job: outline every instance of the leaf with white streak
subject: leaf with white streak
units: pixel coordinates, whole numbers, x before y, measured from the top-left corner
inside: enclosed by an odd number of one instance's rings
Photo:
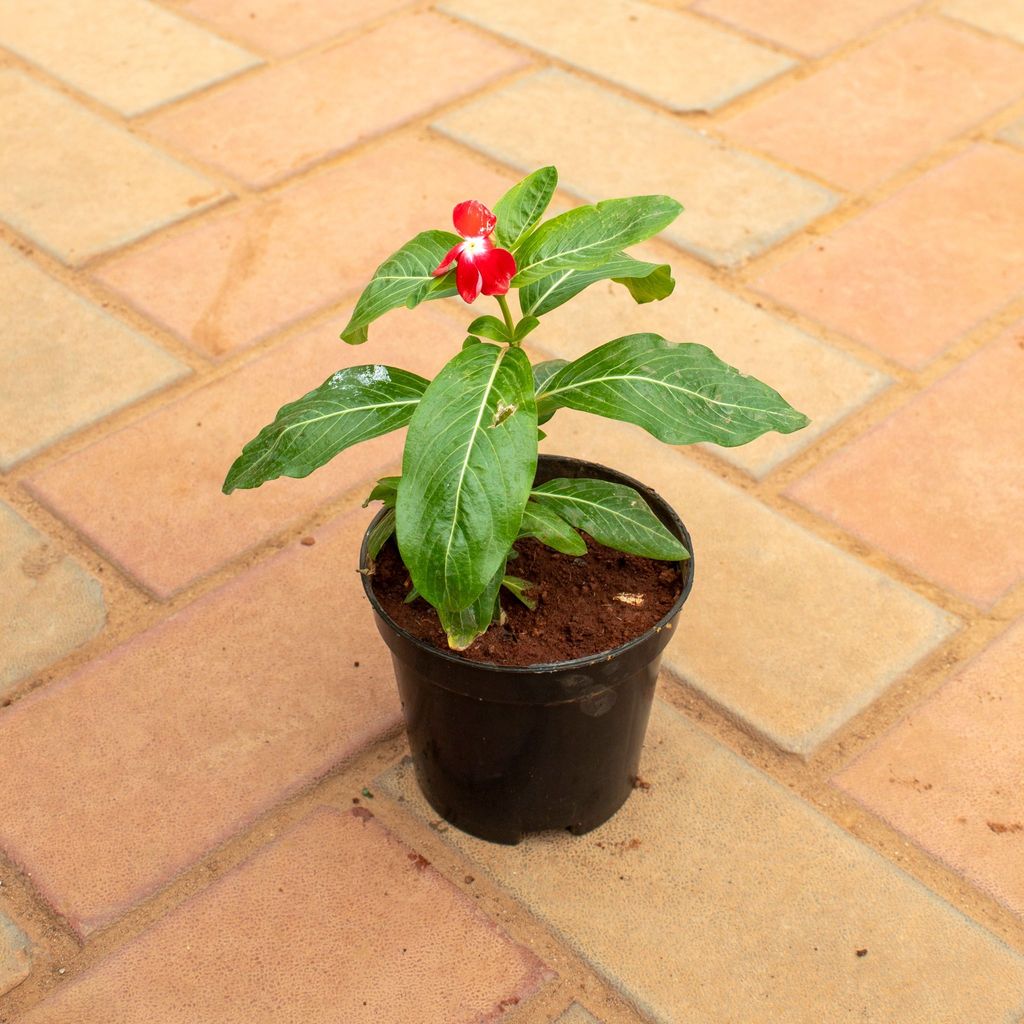
[[[359,298],[348,323],[341,334],[342,340],[350,344],[361,344],[367,341],[369,324],[390,310],[403,306],[410,308],[427,299],[440,298],[454,293],[448,276],[434,278],[433,273],[450,249],[460,241],[460,237],[449,232],[436,230],[422,232],[403,246],[380,265]]]
[[[599,266],[628,246],[641,242],[658,233],[676,218],[682,209],[679,203],[667,196],[655,195],[607,200],[591,206],[578,207],[544,222],[523,242],[516,253],[517,273],[512,282],[513,287],[521,288],[563,269],[589,269]]]
[[[230,469],[223,485],[224,493],[229,494],[236,488],[253,488],[279,476],[304,477],[353,444],[376,437],[407,425],[428,384],[426,380],[411,372],[382,365],[360,365],[339,370],[315,390],[280,409],[273,423],[266,426],[245,447]]]
[[[638,304],[667,298],[674,291],[675,283],[669,265],[639,261],[623,253],[618,253],[607,262],[586,270],[566,268],[522,288],[519,293],[519,304],[524,315],[541,316],[563,304],[593,283],[608,279],[624,285]]]
[[[493,211],[497,219],[495,233],[499,246],[513,250],[529,233],[548,207],[558,181],[558,175],[555,166],[546,166],[535,171],[511,188],[496,204]]]
[[[533,537],[545,545],[559,552],[575,556],[581,556],[587,553],[586,544],[576,531],[552,509],[533,501],[529,501],[525,508],[519,532],[519,537]]]
[[[417,589],[433,607],[456,611],[470,607],[502,565],[517,534],[535,471],[537,456],[537,423],[531,367],[522,349],[479,343],[465,348],[452,358],[426,390],[409,424],[397,501],[397,535],[400,552]]]
[[[570,363],[545,380],[536,393],[542,422],[558,407],[567,407],[640,425],[661,441],[675,445],[709,441],[727,447],[742,445],[771,430],[789,434],[807,425],[808,418],[791,407],[774,389],[724,363],[707,347],[691,343],[674,344],[655,334],[636,334],[613,340]]]
[[[642,496],[634,489],[625,485],[597,479],[556,478],[534,489],[531,498],[592,537],[599,543],[614,549],[654,559],[681,560],[690,558],[687,550],[653,513]]]

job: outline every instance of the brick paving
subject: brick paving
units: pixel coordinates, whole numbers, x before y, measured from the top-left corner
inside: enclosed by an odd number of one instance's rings
[[[1024,646],[1024,421],[1024,20],[1018,0],[634,0],[338,4],[287,0],[0,0],[0,559],[0,1024],[506,1022],[520,1024],[1024,1023],[1024,717],[1019,685]],[[638,791],[614,820],[588,836],[545,835],[508,849],[469,839],[433,817],[410,780],[390,664],[353,571],[368,481],[397,467],[400,434],[357,447],[317,474],[223,497],[218,486],[237,449],[281,405],[342,367],[372,358],[431,375],[459,344],[469,311],[454,301],[381,320],[363,350],[336,341],[364,279],[388,252],[471,195],[492,202],[523,172],[551,162],[561,169],[560,205],[639,192],[669,192],[687,211],[643,254],[673,264],[678,287],[665,303],[636,307],[609,283],[550,315],[529,341],[535,357],[566,357],[636,329],[703,343],[780,390],[814,420],[810,430],[737,449],[667,449],[635,429],[562,412],[548,425],[547,451],[570,451],[638,474],[672,501],[693,531],[699,580],[667,654]]]

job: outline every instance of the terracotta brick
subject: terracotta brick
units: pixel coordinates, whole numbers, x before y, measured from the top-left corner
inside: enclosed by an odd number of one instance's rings
[[[792,258],[761,277],[754,285],[782,302],[909,367],[920,369],[959,338],[1022,292],[1020,269],[1024,259],[1024,156],[998,146],[980,145],[921,176],[883,203],[830,234],[818,238]]]
[[[285,1024],[422,1024],[462,1024],[503,1019],[506,1009],[526,1001],[553,974],[527,949],[515,943],[458,890],[365,812],[342,813],[323,807],[206,890],[20,1019],[25,1024],[80,1024],[101,1019],[108,1024],[192,1024],[197,1020],[242,1024],[271,1020]]]
[[[789,1024],[856,1024],[868,1019],[903,1024],[1015,1020],[1021,1008],[1024,959],[859,842],[662,703],[656,702],[641,767],[651,789],[635,793],[610,822],[583,837],[554,832],[510,848],[489,844],[448,828],[443,837],[478,863],[638,1007],[643,1016],[663,1024],[685,1021],[785,1021]],[[406,765],[388,774],[384,785],[418,815],[432,818]]]
[[[211,204],[226,194],[211,181],[55,91],[38,85],[20,72],[0,69],[0,177],[0,217],[68,264],[77,264],[100,252],[134,240]]]
[[[1020,785],[1019,737],[1024,726],[1024,693],[1020,685],[1020,668],[1024,661],[1024,623],[1019,623],[960,671],[949,683],[908,715],[835,779],[835,783],[910,839],[985,890],[1018,915],[1024,915],[1024,877],[1020,870],[1024,835],[1024,801]]]
[[[1015,99],[1024,76],[1024,53],[1001,40],[987,39],[940,19],[921,19],[898,29],[720,125],[728,137],[851,190],[863,189],[923,156],[937,146]]]
[[[1000,134],[1000,138],[1019,147],[1024,148],[1024,117],[1006,127]]]
[[[0,826],[0,849],[29,872],[43,897],[83,935],[109,923],[277,803],[314,782],[401,721],[390,660],[377,635],[356,571],[358,546],[369,512],[347,516],[312,534],[314,546],[295,545],[60,682],[30,694],[0,715],[0,778],[17,800],[8,802]]]
[[[98,272],[98,279],[199,350],[217,357],[252,343],[362,288],[385,258],[420,231],[450,225],[451,208],[468,194],[493,203],[516,180],[514,175],[491,171],[448,144],[402,136],[386,140],[341,166],[196,227],[108,262]]]
[[[249,76],[240,81],[156,115],[147,125],[153,135],[255,186],[265,186],[464,95],[526,64],[524,57],[474,31],[457,26],[431,12],[398,17],[354,39]]]
[[[27,938],[16,925],[0,912],[0,997],[20,984],[30,974],[31,964],[31,947]]]
[[[206,21],[260,51],[277,56],[283,56],[320,42],[409,5],[409,0],[377,0],[371,5],[340,4],[333,0],[173,0],[179,10]]]
[[[809,445],[846,415],[883,389],[888,379],[862,363],[761,310],[702,277],[677,273],[676,291],[665,301],[637,306],[621,286],[601,282],[547,316],[529,340],[534,347],[546,349],[553,356],[572,359],[611,339],[640,331],[655,331],[671,341],[694,342],[710,346],[723,360],[773,385],[796,407],[812,418],[811,426],[792,435],[769,434],[741,448],[709,447],[717,456],[761,478],[783,461]],[[636,254],[655,261],[660,258],[655,251]]]
[[[254,55],[144,0],[67,0],[26,10],[26,5],[18,0],[0,0],[0,43],[78,89],[129,117],[183,96],[260,63]]]
[[[1024,9],[1017,0],[946,0],[939,9],[946,14],[994,34],[1007,37],[1019,43],[1024,43]]]
[[[816,0],[812,7],[803,0],[701,0],[693,6],[693,10],[711,15],[731,25],[799,52],[811,55],[819,55],[863,34],[881,22],[913,6],[918,0],[858,0],[857,4],[844,0]]]
[[[303,517],[327,501],[371,480],[401,457],[404,430],[355,446],[304,480],[280,479],[226,496],[221,493],[222,480],[244,444],[273,419],[279,407],[317,387],[339,367],[381,362],[431,376],[454,354],[462,337],[457,325],[428,310],[417,310],[406,326],[381,324],[367,348],[345,346],[336,336],[337,324],[316,328],[232,374],[162,409],[45,469],[28,480],[28,488],[153,594],[164,599]]]
[[[574,1002],[564,1013],[557,1018],[555,1024],[603,1024],[578,1003]]]
[[[0,244],[0,288],[6,300],[0,308],[0,378],[10,383],[0,394],[0,420],[5,425],[0,441],[0,470],[5,470],[60,438],[188,374],[188,368],[142,336],[79,297],[8,248]]]
[[[1024,325],[1023,321],[866,434],[846,446],[788,489],[790,496],[952,592],[988,607],[1024,578],[1024,540],[1019,527],[1024,518],[1024,409],[1020,401],[1020,383],[1024,378]]]
[[[563,409],[544,428],[549,434],[541,449],[553,453],[569,453],[637,475],[671,502],[690,530],[695,551],[695,585],[676,632],[664,655],[665,665],[733,717],[783,749],[805,755],[887,689],[898,678],[953,631],[956,620],[902,586],[815,537],[677,452],[636,429]]]
[[[734,266],[778,243],[830,209],[837,201],[830,192],[755,157],[734,150],[673,118],[562,71],[550,70],[526,78],[443,117],[436,125],[440,131],[524,172],[552,162],[559,168],[562,188],[587,201],[639,194],[666,193],[678,199],[687,209],[662,236],[700,258],[719,266]],[[507,117],[508,110],[544,110],[544,118]]]
[[[631,90],[677,112],[716,109],[795,65],[791,59],[721,30],[705,20],[633,0],[589,0],[585,17],[580,17],[578,4],[571,0],[519,0],[514,4],[495,4],[485,0],[446,0],[441,9]]]
[[[3,626],[0,665],[0,697],[14,683],[55,662],[90,639],[102,629],[107,617],[101,585],[45,536],[34,529],[6,504],[0,502],[0,622]]]

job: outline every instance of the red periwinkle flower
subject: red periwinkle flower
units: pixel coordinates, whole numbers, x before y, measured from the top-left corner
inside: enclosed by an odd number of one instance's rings
[[[486,207],[475,199],[458,204],[453,211],[454,226],[463,239],[449,251],[442,262],[433,272],[434,277],[448,272],[453,261],[457,261],[456,282],[459,293],[466,303],[471,303],[480,295],[504,295],[508,291],[511,279],[516,273],[515,259],[508,250],[495,247],[491,236],[498,218]]]

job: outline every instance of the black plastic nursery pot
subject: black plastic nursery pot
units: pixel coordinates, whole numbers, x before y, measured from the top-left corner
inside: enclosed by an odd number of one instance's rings
[[[693,583],[693,558],[680,563],[683,589],[668,613],[650,629],[629,642],[608,651],[568,661],[522,667],[475,662],[438,649],[398,626],[382,608],[365,573],[362,580],[380,632],[392,655],[417,780],[427,801],[440,816],[462,831],[493,842],[516,845],[527,833],[557,829],[583,835],[608,820],[624,803],[634,788],[662,653]],[[662,523],[693,553],[689,533],[672,508],[653,490],[623,474],[600,465],[566,457],[540,455],[536,484],[560,477],[598,478],[631,486],[641,493]],[[366,542],[364,538],[359,565],[366,567]]]

